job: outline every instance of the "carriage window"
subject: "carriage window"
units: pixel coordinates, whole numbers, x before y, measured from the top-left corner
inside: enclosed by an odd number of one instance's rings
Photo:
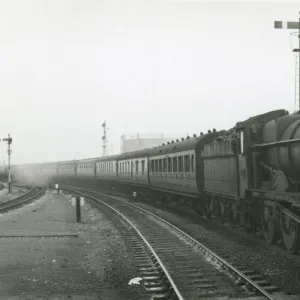
[[[167,171],[166,160],[164,157],[162,160],[163,164],[163,168],[162,171],[165,172]]]
[[[168,172],[172,172],[172,160],[169,156],[168,161]]]
[[[163,168],[161,167],[163,167],[162,164],[162,159],[159,159],[159,170],[157,171],[162,172]]]
[[[142,170],[141,171],[143,176],[145,172],[145,162],[143,159],[141,163],[142,165]]]
[[[173,157],[173,172],[177,172],[177,157],[175,157],[177,156]]]
[[[191,172],[194,172],[194,155],[192,155],[191,158]]]
[[[178,156],[178,170],[179,172],[183,172],[183,157],[182,156]]]
[[[137,161],[135,162],[136,166],[136,173],[138,173],[138,165],[139,161]]]
[[[190,172],[190,157],[189,155],[185,155],[184,158],[185,173],[186,172]]]

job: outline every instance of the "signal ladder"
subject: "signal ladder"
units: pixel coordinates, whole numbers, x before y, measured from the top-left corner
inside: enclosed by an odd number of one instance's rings
[[[295,52],[295,58],[296,62],[295,71],[295,111],[300,111],[300,89],[299,91],[300,83],[300,72],[299,68],[300,62],[300,55],[299,57],[300,52]]]

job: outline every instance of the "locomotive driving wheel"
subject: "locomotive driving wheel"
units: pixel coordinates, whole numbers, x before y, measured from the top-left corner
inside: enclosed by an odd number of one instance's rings
[[[270,201],[265,201],[263,205],[263,214],[261,220],[262,218],[262,228],[264,236],[265,239],[267,243],[272,244],[279,242],[278,225],[276,221],[276,206]]]
[[[282,241],[285,247],[289,252],[293,253],[297,253],[300,247],[300,225],[293,219],[288,215],[281,211],[280,216],[280,225],[281,231]]]

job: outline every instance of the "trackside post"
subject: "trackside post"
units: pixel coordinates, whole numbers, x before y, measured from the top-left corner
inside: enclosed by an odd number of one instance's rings
[[[59,194],[59,185],[57,184],[55,184],[55,189],[57,190],[58,196]]]
[[[81,206],[85,205],[84,204],[84,197],[76,196],[74,197],[72,197],[72,206],[76,206],[76,219],[77,223],[81,223]]]
[[[10,134],[8,134],[8,138],[3,138],[3,141],[7,141],[8,143],[8,151],[7,149],[8,155],[8,192],[10,195],[11,191],[11,166],[10,159],[12,150],[11,150],[10,146],[12,142],[12,137],[11,139]]]

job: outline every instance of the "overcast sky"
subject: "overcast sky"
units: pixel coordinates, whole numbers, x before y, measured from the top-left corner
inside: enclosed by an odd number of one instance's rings
[[[2,137],[10,132],[13,138],[12,163],[52,161],[102,156],[102,121],[106,120],[110,129],[108,145],[113,144],[114,153],[120,151],[120,134],[133,133],[161,132],[170,133],[187,132],[191,134],[214,128],[227,129],[250,116],[281,108],[292,110],[294,106],[294,85],[295,59],[291,47],[290,30],[274,30],[274,20],[286,20],[297,21],[300,5],[295,3],[221,3],[205,3],[200,1],[128,0],[0,0],[0,92],[1,102],[0,133]],[[295,38],[293,45],[298,46]]]

